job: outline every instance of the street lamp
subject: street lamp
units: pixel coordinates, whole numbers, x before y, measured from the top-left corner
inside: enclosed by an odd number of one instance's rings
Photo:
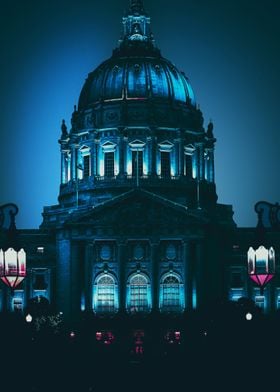
[[[275,275],[275,252],[273,246],[267,246],[266,248],[267,243],[265,229],[263,222],[263,218],[264,208],[258,208],[260,203],[256,203],[255,209],[258,214],[258,222],[256,230],[256,250],[251,246],[247,252],[248,274],[251,280],[257,284],[260,288],[260,293],[263,297],[264,287],[270,282]]]
[[[10,217],[10,223],[9,227],[7,231],[7,236],[6,243],[0,251],[0,277],[3,282],[9,287],[13,290],[17,286],[22,282],[26,275],[26,254],[24,250],[18,248],[17,240],[16,235],[15,216],[18,211],[18,207],[13,204],[6,204],[0,207],[0,228],[4,229],[7,218],[8,213]]]
[[[248,274],[251,279],[260,287],[260,292],[262,296],[263,294],[264,288],[269,281],[275,276],[275,252],[272,246],[268,249],[261,245],[255,251],[251,246],[247,252],[248,266]]]
[[[32,318],[31,314],[27,314],[25,318],[25,319],[27,323],[31,323],[33,318]]]

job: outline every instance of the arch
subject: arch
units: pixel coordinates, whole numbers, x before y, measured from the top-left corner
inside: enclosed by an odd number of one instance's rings
[[[163,311],[174,312],[178,312],[184,310],[184,293],[182,280],[179,274],[172,272],[168,272],[162,276],[160,283],[160,309]]]
[[[111,274],[105,272],[98,275],[95,280],[93,294],[93,309],[98,313],[115,313],[118,309],[118,287],[116,278]]]
[[[146,275],[141,272],[138,272],[131,275],[128,280],[127,295],[127,307],[128,311],[133,312],[146,312],[150,311],[151,307],[151,292],[150,281],[147,275]]]

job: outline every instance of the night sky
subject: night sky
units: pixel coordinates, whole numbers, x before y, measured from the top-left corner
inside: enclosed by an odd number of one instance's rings
[[[280,68],[280,2],[269,0],[146,0],[145,5],[152,19],[152,29],[163,56],[170,60],[189,77],[205,120],[205,126],[212,119],[217,140],[215,161],[217,190],[220,203],[233,204],[234,218],[238,226],[256,226],[254,204],[258,201],[280,202],[279,170],[280,166],[280,120],[279,116]],[[69,128],[74,104],[78,102],[79,94],[87,74],[110,56],[120,36],[122,16],[129,0],[109,0],[105,1],[87,0],[14,0],[1,2],[0,31],[0,203],[13,202],[18,204],[20,211],[16,221],[19,228],[37,228],[41,222],[41,213],[44,205],[57,204],[60,178],[60,155],[58,143],[61,121],[64,117]]]

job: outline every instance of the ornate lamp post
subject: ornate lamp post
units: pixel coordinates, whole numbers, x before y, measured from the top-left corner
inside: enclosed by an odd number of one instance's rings
[[[264,202],[260,202],[255,205],[255,210],[258,214],[258,224],[256,230],[256,249],[250,247],[247,253],[248,270],[248,274],[251,280],[257,284],[260,288],[260,294],[263,295],[265,286],[270,282],[275,275],[275,252],[273,246],[264,246],[267,242],[265,238],[265,228],[263,222],[263,217],[264,209],[263,207],[271,204]]]
[[[248,268],[248,274],[251,280],[253,280],[260,288],[260,292],[262,296],[263,294],[264,288],[269,281],[275,276],[275,252],[272,246],[268,249],[261,245],[255,250],[251,246],[247,252]]]
[[[6,239],[6,243],[0,251],[0,277],[3,282],[9,287],[13,290],[17,286],[22,282],[26,275],[26,254],[24,250],[18,248],[17,240],[16,235],[15,216],[18,211],[18,207],[14,204],[6,204],[0,207],[0,229],[5,228],[5,223],[7,219],[7,213],[10,217],[10,223],[9,227],[7,231]]]

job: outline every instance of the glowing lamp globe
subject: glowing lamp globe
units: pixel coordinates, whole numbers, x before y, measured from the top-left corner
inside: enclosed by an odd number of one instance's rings
[[[268,250],[263,246],[259,246],[259,248],[255,250],[251,247],[249,249],[247,254],[248,256],[248,274],[251,279],[260,287],[262,293],[265,286],[275,275],[275,251],[271,246]]]
[[[22,249],[18,252],[13,249],[14,248],[10,248],[4,251],[0,248],[0,277],[3,282],[8,286],[13,289],[15,288],[22,282],[26,275],[26,252]]]

